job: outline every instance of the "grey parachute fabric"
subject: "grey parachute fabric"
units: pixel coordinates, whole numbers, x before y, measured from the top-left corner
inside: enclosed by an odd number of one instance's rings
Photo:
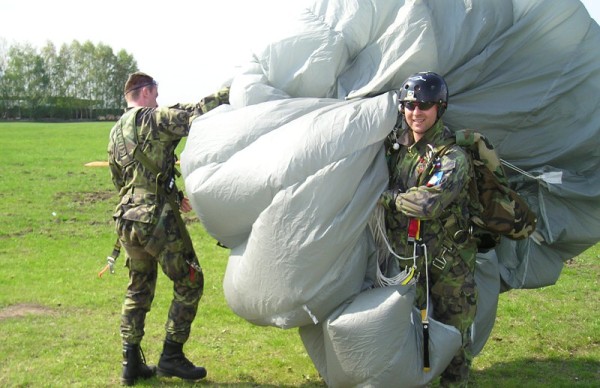
[[[352,101],[302,99],[275,101],[217,114],[218,127],[203,127],[214,120],[208,118],[194,122],[188,142],[194,144],[192,152],[187,144],[182,157],[182,170],[186,180],[186,191],[207,230],[223,244],[232,248],[224,283],[225,295],[230,306],[238,314],[256,324],[284,327],[297,327],[319,321],[351,295],[360,292],[365,274],[368,255],[365,226],[388,179],[384,159],[381,153],[381,143],[395,122],[396,103],[392,92],[376,98]],[[281,126],[269,131],[268,119],[250,122],[244,117],[251,117],[257,108]],[[188,160],[189,151],[206,159],[204,165],[189,172],[197,163]],[[227,146],[238,150],[228,158]],[[216,147],[225,152],[212,152],[205,147]],[[293,117],[299,111],[304,113],[300,118]],[[253,125],[266,126],[257,130]]]
[[[420,312],[413,307],[414,297],[414,287],[398,286],[372,288],[361,293],[353,300],[334,311],[322,325],[304,326],[300,328],[300,335],[311,357],[316,360],[324,356],[324,360],[315,363],[321,375],[330,385],[347,387],[356,386],[391,387],[395,386],[410,387],[424,386],[433,378],[443,371],[461,345],[461,335],[456,328],[431,320],[429,334],[430,369],[424,372],[423,332],[420,326],[413,323],[421,321]]]
[[[563,263],[600,241],[600,160],[598,111],[600,107],[600,29],[578,0],[447,1],[318,0],[284,31],[273,31],[273,40],[256,51],[244,70],[232,79],[229,108],[218,109],[195,120],[181,160],[187,194],[209,234],[232,249],[224,281],[226,300],[236,313],[256,324],[299,328],[306,349],[329,386],[359,385],[384,386],[390,372],[407,386],[426,384],[431,375],[416,376],[395,363],[418,348],[420,321],[407,326],[391,317],[408,303],[396,290],[371,290],[374,275],[368,259],[375,248],[367,223],[388,175],[379,150],[396,117],[394,93],[407,76],[417,71],[432,70],[444,76],[450,89],[449,107],[443,119],[451,129],[473,128],[489,137],[508,166],[509,181],[538,215],[537,230],[531,238],[519,242],[503,238],[495,251],[479,256],[476,277],[481,291],[472,347],[476,353],[483,348],[494,322],[499,292],[512,288],[533,288],[551,285],[559,278]],[[362,311],[388,311],[390,318],[373,333],[373,340],[362,349],[359,363],[348,357],[347,336],[338,334],[367,330],[374,325]],[[406,340],[386,367],[381,367],[380,349],[397,340],[394,333]],[[442,363],[445,356],[439,349],[446,336],[430,337],[430,347]],[[386,291],[391,305],[376,303]],[[409,332],[393,331],[399,324]]]

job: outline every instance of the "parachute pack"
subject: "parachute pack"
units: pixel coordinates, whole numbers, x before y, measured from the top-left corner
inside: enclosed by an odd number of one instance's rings
[[[480,249],[492,249],[497,243],[500,235],[516,240],[521,240],[530,236],[535,230],[537,222],[537,217],[522,197],[515,191],[509,187],[508,180],[498,155],[492,144],[482,133],[469,129],[455,131],[455,136],[437,154],[442,156],[451,144],[457,144],[465,150],[471,161],[474,177],[469,184],[471,220],[475,228],[474,234],[479,240],[478,245]]]

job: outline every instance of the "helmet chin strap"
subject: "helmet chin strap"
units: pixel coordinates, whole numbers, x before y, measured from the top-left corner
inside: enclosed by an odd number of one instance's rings
[[[445,112],[445,111],[447,108],[447,103],[441,102],[438,105],[437,119],[439,120]],[[437,123],[437,120],[436,121]]]
[[[408,130],[409,128],[408,124],[404,116],[403,117],[401,127],[403,131]]]

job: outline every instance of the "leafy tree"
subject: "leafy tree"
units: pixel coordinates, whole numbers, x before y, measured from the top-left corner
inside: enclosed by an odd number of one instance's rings
[[[112,95],[113,99],[112,103],[119,106],[124,106],[125,102],[123,94],[123,87],[129,75],[130,74],[138,70],[137,63],[133,57],[124,50],[120,50],[117,54],[114,78],[112,83],[113,89]]]
[[[13,46],[9,48],[6,61],[6,65],[2,79],[3,89],[3,97],[8,101],[8,109],[17,109],[19,118],[22,112],[28,112],[32,106],[36,105],[39,99],[39,90],[45,76],[44,70],[34,49],[30,44],[19,46]]]
[[[101,115],[120,112],[124,102],[121,89],[129,74],[137,70],[137,64],[134,58],[123,49],[115,55],[112,48],[102,43],[95,45],[89,41],[81,43],[76,40],[69,45],[63,44],[58,52],[53,42],[48,42],[39,51],[27,43],[7,46],[4,40],[0,38],[0,118],[14,117],[35,118],[93,119]]]
[[[6,39],[0,37],[0,119],[6,116],[7,107],[8,107],[6,98],[5,94],[9,92],[3,87],[4,81],[4,75],[6,67],[8,46]]]
[[[7,54],[6,56],[7,50],[8,45],[5,38],[0,37],[0,80],[2,76],[3,75],[6,64],[6,60]]]

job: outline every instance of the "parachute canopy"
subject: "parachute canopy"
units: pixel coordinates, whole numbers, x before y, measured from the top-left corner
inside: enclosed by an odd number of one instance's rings
[[[359,311],[379,300],[404,299],[363,291],[372,286],[373,266],[368,257],[376,249],[367,224],[381,192],[387,186],[387,173],[380,146],[397,119],[395,92],[406,77],[418,71],[433,71],[444,76],[450,89],[449,106],[443,121],[453,129],[473,128],[487,135],[509,167],[510,182],[538,215],[538,225],[533,237],[524,241],[503,240],[490,258],[479,258],[485,271],[487,306],[494,306],[501,288],[534,288],[555,283],[565,262],[600,241],[600,117],[600,29],[578,0],[515,0],[511,1],[429,0],[319,0],[281,31],[274,31],[272,41],[255,50],[254,56],[231,83],[231,106],[218,109],[194,121],[181,161],[187,194],[209,234],[232,249],[224,284],[226,299],[234,311],[255,324],[302,328],[303,342],[329,385],[366,384],[388,381],[406,381],[394,363],[366,372],[335,352],[336,330],[348,330],[342,307],[350,302],[348,310]],[[495,318],[495,308],[486,308],[476,319],[480,337],[474,341],[478,350],[483,346]],[[390,340],[383,338],[362,352],[377,361],[376,350]],[[366,324],[359,313],[354,328]],[[413,379],[414,385],[423,384],[423,376]]]

